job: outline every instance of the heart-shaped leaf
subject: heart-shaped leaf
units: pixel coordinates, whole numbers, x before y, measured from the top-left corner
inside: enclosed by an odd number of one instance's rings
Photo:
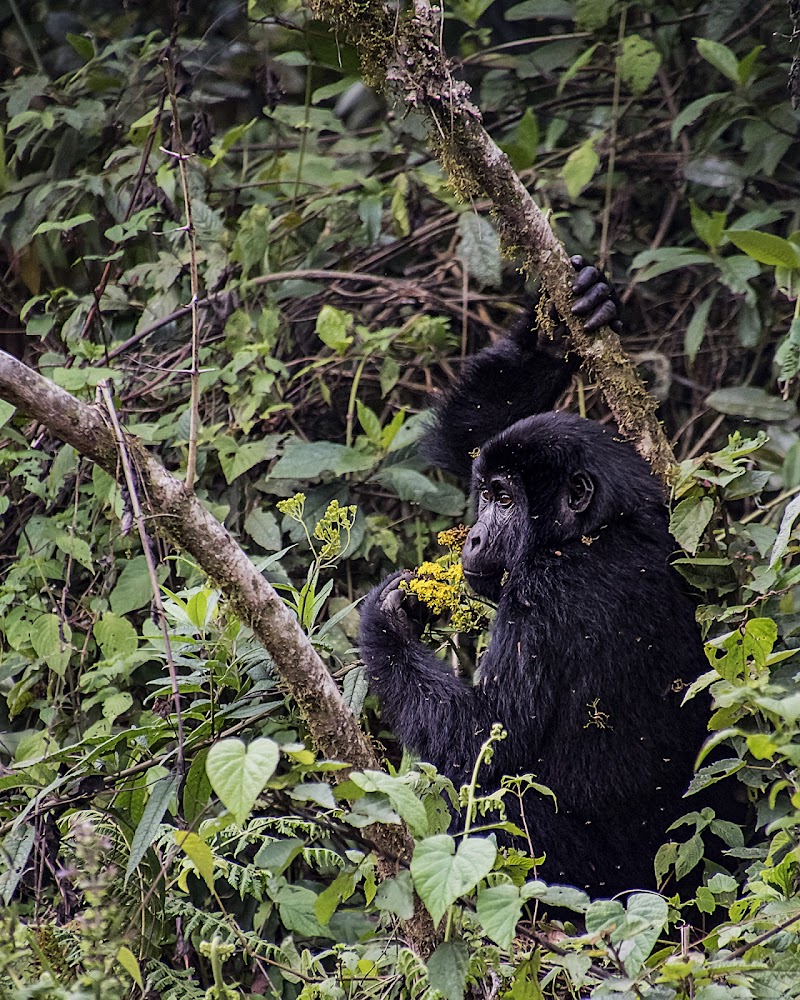
[[[267,738],[258,738],[247,746],[241,740],[235,739],[222,740],[211,747],[206,758],[206,772],[212,788],[224,805],[234,816],[240,826],[245,822],[256,800],[275,771],[279,760],[279,748],[275,742]]]
[[[496,848],[491,841],[480,838],[465,838],[456,851],[454,838],[444,833],[425,839],[416,845],[411,864],[411,872],[416,890],[437,925],[447,909],[460,896],[472,890],[491,870],[496,857]]]

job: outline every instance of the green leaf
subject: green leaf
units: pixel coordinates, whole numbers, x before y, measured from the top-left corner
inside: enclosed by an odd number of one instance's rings
[[[621,78],[633,93],[638,96],[644,93],[650,86],[661,64],[661,56],[653,43],[636,34],[623,38],[621,50],[617,57],[617,64]]]
[[[218,454],[221,467],[227,483],[231,484],[240,476],[247,472],[259,463],[273,457],[275,453],[275,444],[271,441],[262,440],[248,442],[237,446],[233,449],[219,450]]]
[[[315,910],[317,895],[310,889],[305,887],[285,884],[276,895],[281,921],[288,931],[295,931],[304,937],[326,937],[329,933],[316,917]]]
[[[281,548],[282,537],[280,527],[274,513],[256,508],[251,511],[246,518],[244,524],[245,531],[256,544],[267,551],[274,552]]]
[[[21,823],[10,830],[3,840],[0,850],[0,864],[4,870],[0,874],[0,899],[8,906],[27,867],[29,857],[35,841],[35,829],[32,823]]]
[[[738,69],[737,73],[738,81],[742,86],[746,86],[752,76],[758,56],[764,49],[765,45],[756,45],[746,56],[739,61]]]
[[[5,426],[14,414],[16,412],[16,408],[14,405],[3,400],[4,401],[0,401],[0,427]]]
[[[117,953],[117,960],[125,971],[137,985],[141,989],[143,989],[143,979],[139,963],[137,959],[129,948],[123,945],[119,949]]]
[[[354,877],[352,872],[340,872],[331,884],[327,887],[317,896],[314,906],[314,912],[316,917],[322,925],[327,925],[341,902],[352,894],[354,885]]]
[[[737,58],[730,48],[723,44],[709,39],[695,38],[698,51],[702,57],[735,84],[739,84],[739,63]]]
[[[796,416],[796,405],[792,399],[784,399],[770,394],[764,389],[753,386],[741,386],[721,389],[710,394],[706,399],[706,404],[721,413],[767,422],[777,422],[790,419]]]
[[[797,519],[800,514],[800,496],[795,496],[787,506],[783,514],[780,527],[770,556],[770,567],[776,566],[785,554]]]
[[[441,834],[423,840],[416,845],[411,864],[411,871],[415,889],[437,925],[447,909],[460,896],[472,890],[491,870],[496,857],[496,849],[492,843],[485,839],[471,837],[463,839],[456,852],[454,839],[449,834]]]
[[[154,107],[132,123],[129,127],[129,133],[134,130],[148,128],[154,123],[159,114],[159,107]]]
[[[129,711],[133,704],[133,697],[128,691],[112,693],[104,698],[102,705],[102,714],[105,719],[112,723],[120,716]]]
[[[258,738],[247,746],[240,739],[227,739],[219,741],[210,748],[206,761],[206,771],[213,790],[225,806],[233,815],[240,826],[244,824],[258,797],[277,768],[280,756],[278,745],[272,739]]]
[[[466,504],[466,497],[459,488],[447,483],[434,482],[416,470],[399,466],[389,466],[383,468],[374,478],[379,483],[386,486],[398,495],[400,499],[419,504],[426,509],[441,514],[457,517],[463,514]]]
[[[753,259],[761,263],[773,266],[778,266],[793,270],[800,268],[800,248],[790,241],[768,233],[750,230],[726,229],[725,234],[736,247]]]
[[[594,31],[603,27],[608,21],[617,6],[617,0],[577,0],[575,7],[575,23],[581,30]]]
[[[65,220],[48,220],[39,224],[34,231],[32,236],[38,235],[53,231],[61,232],[70,231],[79,226],[96,222],[95,217],[88,213],[83,213]]]
[[[254,864],[259,867],[267,870],[274,875],[280,875],[301,852],[304,846],[303,841],[297,838],[287,838],[285,839],[265,842],[255,855]]]
[[[57,533],[54,537],[56,544],[60,551],[71,557],[86,569],[92,570],[93,566],[90,547],[86,541],[66,531],[62,531]]]
[[[682,548],[693,555],[696,553],[700,540],[714,513],[714,501],[709,497],[690,496],[683,500],[673,509],[670,519],[670,531]]]
[[[519,888],[512,884],[501,884],[491,887],[483,887],[479,890],[477,900],[477,915],[486,935],[503,949],[509,949],[515,933],[515,929],[521,915],[522,901]]]
[[[193,863],[198,873],[203,879],[210,890],[214,889],[214,865],[213,854],[210,846],[195,833],[189,831],[176,829],[172,832],[177,845]]]
[[[353,325],[353,316],[349,313],[337,309],[328,305],[324,305],[318,314],[315,331],[322,341],[339,355],[343,355],[353,341],[351,333]]]
[[[130,854],[125,873],[125,883],[135,870],[156,837],[163,818],[180,783],[180,775],[170,774],[159,779],[152,788],[133,837]]]
[[[515,170],[519,171],[529,169],[535,161],[538,149],[539,139],[539,129],[537,120],[534,110],[528,106],[509,138],[501,144],[501,148],[508,155]]]
[[[586,140],[568,156],[560,174],[566,185],[569,197],[574,200],[593,177],[599,164],[599,158],[594,148],[595,139],[594,135]]]
[[[459,216],[458,224],[459,242],[455,253],[462,262],[468,273],[481,287],[498,287],[502,280],[502,258],[498,234],[489,220],[468,210]]]
[[[93,59],[95,54],[93,40],[85,35],[81,35],[70,32],[65,35],[67,41],[86,64]]]
[[[553,18],[561,20],[572,20],[574,13],[573,3],[569,0],[523,0],[506,11],[505,19],[510,22],[532,18]]]
[[[625,919],[625,911],[622,903],[616,900],[598,900],[590,904],[586,911],[585,918],[586,931],[591,935],[598,936],[612,931],[623,924]]]
[[[344,700],[354,715],[359,716],[370,686],[364,665],[360,664],[348,670],[344,677],[342,694]]]
[[[791,381],[800,371],[800,317],[794,317],[787,335],[780,343],[775,352],[774,361],[779,367],[779,381],[785,383]],[[796,274],[800,278],[800,272],[788,272]]]
[[[129,621],[107,610],[94,625],[92,631],[104,658],[111,659],[118,655],[123,656],[136,652],[138,645],[138,637],[136,631]]]
[[[691,364],[693,364],[705,337],[708,315],[715,296],[713,294],[701,302],[699,306],[695,309],[686,331],[684,342],[684,350]]]
[[[146,560],[142,554],[124,563],[123,568],[112,591],[109,599],[111,608],[115,615],[122,616],[139,609],[150,603],[153,596],[152,587]]]
[[[207,750],[201,750],[195,757],[190,766],[184,784],[182,797],[184,816],[187,822],[193,824],[208,805],[211,792],[211,786],[206,773],[205,764]]]
[[[451,940],[439,945],[429,959],[427,964],[431,989],[437,991],[447,1000],[463,1000],[466,984],[466,979],[469,963],[469,951],[466,943],[460,940],[455,941]]]
[[[715,874],[708,880],[707,887],[710,891],[716,894],[731,892],[736,892],[738,889],[738,884],[735,878],[724,873],[720,872]]]
[[[393,913],[401,920],[406,921],[412,918],[414,911],[413,889],[410,872],[401,870],[395,878],[385,879],[378,887],[373,902],[375,907],[380,911]]]
[[[142,210],[132,215],[130,219],[108,228],[104,234],[109,241],[115,244],[122,243],[135,238],[143,233],[151,231],[153,216],[159,213],[157,208],[151,207]]]
[[[382,361],[380,375],[380,388],[382,397],[386,397],[399,380],[401,373],[399,364],[395,358],[388,356]]]
[[[698,98],[685,107],[676,117],[671,126],[671,138],[673,143],[682,130],[702,116],[711,105],[727,97],[726,93],[711,93]]]
[[[744,627],[709,641],[705,648],[707,658],[716,671],[726,680],[734,681],[742,676],[749,661],[761,668],[765,665],[777,638],[777,624],[770,618],[755,618],[748,621]]]
[[[699,833],[693,836],[686,842],[679,845],[677,855],[677,859],[675,867],[676,877],[679,880],[683,878],[688,874],[702,861],[704,850],[702,838]]]
[[[360,400],[356,400],[357,414],[359,422],[365,434],[370,442],[378,446],[382,446],[382,434],[380,421],[374,411],[364,404]]]
[[[45,661],[48,667],[61,677],[65,675],[72,651],[70,644],[72,633],[69,625],[54,614],[47,613],[41,615],[34,620],[31,627],[31,644],[38,657]]]
[[[635,893],[628,900],[626,908],[626,927],[625,935],[618,949],[619,956],[624,963],[626,972],[632,977],[638,975],[665,927],[669,912],[668,904],[665,899],[654,893]]]
[[[380,771],[367,771],[351,773],[351,780],[366,792],[378,792],[387,796],[395,810],[408,825],[415,836],[424,836],[428,829],[428,818],[423,804],[416,796],[406,778],[387,774]]]
[[[727,213],[723,211],[714,211],[707,213],[699,207],[694,200],[690,198],[690,208],[692,227],[696,233],[710,249],[715,251],[719,245],[724,232],[727,217]]]
[[[583,891],[573,887],[560,885],[549,885],[539,880],[535,880],[522,885],[520,892],[523,900],[535,899],[548,906],[565,907],[581,913],[585,912],[589,903],[589,896]]]
[[[313,480],[321,478],[324,472],[330,472],[338,476],[351,472],[366,471],[375,465],[377,457],[343,445],[325,441],[313,442],[290,441],[285,447],[283,456],[277,462],[270,472],[269,479],[280,479]]]

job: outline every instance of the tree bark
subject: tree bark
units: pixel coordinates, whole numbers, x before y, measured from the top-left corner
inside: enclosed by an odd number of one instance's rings
[[[349,768],[337,773],[341,778],[352,768],[381,770],[381,765],[369,740],[343,698],[334,679],[300,627],[297,620],[226,529],[202,506],[197,497],[153,458],[136,438],[125,434],[125,444],[136,471],[139,498],[149,524],[174,545],[190,553],[212,581],[221,589],[238,617],[249,626],[270,655],[279,680],[301,710],[316,748],[326,757],[347,763]],[[124,484],[115,436],[99,408],[84,403],[8,354],[0,350],[0,397],[47,427],[49,431]],[[384,876],[396,873],[393,859],[410,860],[412,842],[405,827],[376,824],[368,832],[377,849],[379,869]],[[414,917],[403,927],[408,940],[423,954],[429,953],[434,942],[434,929],[426,912],[418,904]]]
[[[384,88],[409,108],[420,109],[427,116],[432,148],[450,176],[452,186],[462,198],[488,197],[505,252],[520,259],[526,272],[539,274],[546,290],[569,329],[571,343],[591,376],[596,380],[621,432],[629,438],[658,475],[665,476],[674,462],[672,450],[656,414],[657,401],[649,395],[615,333],[608,328],[588,336],[581,320],[571,314],[571,282],[574,272],[565,251],[548,222],[516,174],[510,162],[483,127],[479,111],[470,103],[470,87],[452,77],[450,66],[440,46],[440,10],[432,8],[428,0],[414,0],[412,13],[400,15],[379,0],[308,0],[313,11],[358,46],[366,81]]]

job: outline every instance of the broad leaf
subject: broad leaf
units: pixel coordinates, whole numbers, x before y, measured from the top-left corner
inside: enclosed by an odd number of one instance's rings
[[[437,925],[447,909],[460,896],[471,891],[491,870],[496,857],[496,849],[492,842],[486,839],[470,837],[463,840],[456,851],[454,838],[447,834],[441,834],[423,840],[416,845],[411,864],[411,872],[416,890]]]
[[[272,739],[258,738],[247,746],[241,740],[229,739],[219,741],[210,748],[206,761],[206,771],[213,790],[225,806],[234,816],[239,825],[243,825],[263,789],[276,770],[280,755],[278,746]]]

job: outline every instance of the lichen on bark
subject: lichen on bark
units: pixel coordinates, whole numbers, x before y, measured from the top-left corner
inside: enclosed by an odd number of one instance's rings
[[[410,11],[401,17],[378,0],[357,4],[363,20],[351,24],[346,13],[354,4],[339,4],[330,0],[311,0],[312,9],[357,45],[370,80],[380,80],[398,104],[420,109],[427,115],[431,147],[447,173],[454,190],[464,201],[486,196],[492,204],[491,211],[506,253],[519,260],[524,271],[540,276],[545,289],[569,329],[571,343],[599,387],[622,433],[630,438],[658,475],[666,477],[674,461],[671,448],[657,417],[655,400],[649,395],[615,333],[607,328],[592,336],[586,334],[582,322],[571,314],[571,264],[545,217],[515,173],[506,154],[499,149],[483,126],[479,110],[471,103],[468,84],[456,79],[439,43],[440,12],[426,0],[415,0]]]

